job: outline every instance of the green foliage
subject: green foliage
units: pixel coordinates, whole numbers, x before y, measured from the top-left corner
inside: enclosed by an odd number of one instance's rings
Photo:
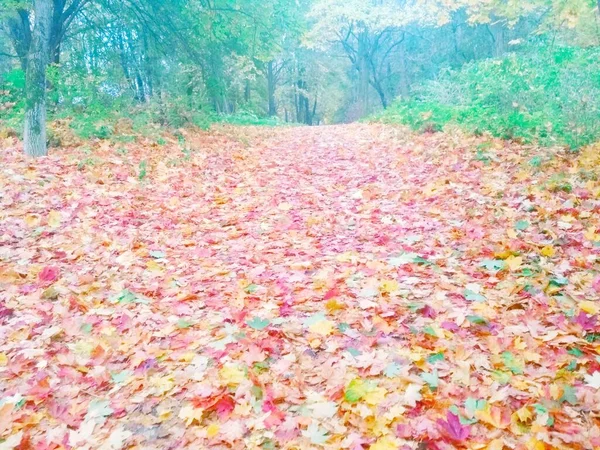
[[[552,49],[538,45],[499,59],[491,59],[464,65],[460,70],[444,72],[437,80],[424,83],[414,98],[408,101],[399,101],[375,119],[390,123],[402,123],[422,131],[437,131],[449,124],[456,124],[468,131],[476,134],[485,133],[508,139],[519,139],[525,142],[538,142],[543,145],[565,145],[575,149],[597,140],[600,136],[600,49],[567,47]]]
[[[257,126],[275,126],[282,125],[282,121],[277,117],[262,117],[254,113],[247,111],[241,111],[235,114],[218,116],[216,121],[233,125],[250,126],[250,125]]]

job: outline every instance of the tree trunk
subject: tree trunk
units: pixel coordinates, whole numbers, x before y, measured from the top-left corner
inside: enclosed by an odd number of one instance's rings
[[[34,10],[35,22],[33,30],[31,46],[29,50],[26,78],[26,105],[24,135],[24,149],[26,154],[33,157],[43,156],[47,155],[46,134],[46,70],[49,54],[49,35],[52,13],[51,0],[34,0]]]
[[[493,56],[497,58],[502,57],[506,51],[505,32],[504,27],[502,23],[496,23],[491,26],[491,32],[494,46],[493,51]]]
[[[273,61],[269,61],[267,67],[267,77],[268,99],[268,116],[277,116],[277,111],[275,99],[275,93],[276,85],[275,74],[273,68]]]
[[[366,32],[359,33],[358,42],[357,68],[359,77],[358,96],[361,116],[365,116],[368,115],[370,109],[369,102],[369,49],[368,36]]]
[[[410,80],[407,62],[406,42],[405,41],[400,44],[399,64],[400,80],[399,87],[400,95],[405,99],[410,97]],[[391,69],[388,65],[388,80],[391,80]]]

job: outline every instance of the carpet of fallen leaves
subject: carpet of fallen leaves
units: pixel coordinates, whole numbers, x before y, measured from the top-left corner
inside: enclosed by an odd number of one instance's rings
[[[375,125],[352,125],[321,128],[227,129],[132,144],[89,143],[87,147],[53,151],[49,159],[25,160],[18,145],[1,150],[0,182],[0,449],[353,449],[600,449],[600,193],[598,149],[589,149],[578,155],[452,134],[410,135],[401,129]]]

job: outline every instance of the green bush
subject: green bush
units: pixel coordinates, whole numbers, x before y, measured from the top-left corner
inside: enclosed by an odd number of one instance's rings
[[[451,123],[475,134],[486,132],[498,137],[521,140],[525,142],[537,142],[542,145],[564,145],[575,149],[600,139],[600,48],[549,48],[541,42],[500,59],[492,59],[466,64],[460,70],[443,72],[436,80],[429,81],[420,87],[413,98],[407,101],[398,101],[374,119],[390,123],[402,123],[423,131],[436,131]]]
[[[285,124],[277,117],[264,117],[249,111],[243,111],[243,110],[231,115],[222,115],[217,117],[216,121],[233,125],[250,126],[277,126]]]

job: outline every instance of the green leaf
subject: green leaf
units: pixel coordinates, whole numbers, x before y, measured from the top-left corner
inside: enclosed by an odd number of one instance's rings
[[[350,325],[346,323],[340,323],[338,326],[339,331],[343,333],[348,330],[350,329]]]
[[[142,303],[146,304],[149,303],[148,300],[139,297],[134,293],[126,289],[125,289],[115,296],[110,299],[114,303],[123,304],[138,303]]]
[[[435,337],[438,337],[435,331],[432,327],[428,325],[429,326],[425,326],[423,330],[425,334]]]
[[[434,265],[432,262],[426,259],[419,256],[417,257],[415,257],[413,262],[419,264],[430,266]]]
[[[480,302],[484,302],[487,300],[486,297],[478,293],[472,291],[468,289],[465,289],[464,294],[463,294],[466,300],[471,301]]]
[[[491,374],[493,379],[497,381],[502,385],[507,384],[510,382],[511,376],[510,372],[506,372],[499,370],[494,370]]]
[[[503,352],[501,356],[504,364],[512,373],[516,375],[519,374],[523,374],[523,369],[520,364],[515,358],[513,354],[509,352]]]
[[[194,323],[185,319],[181,318],[182,319],[179,319],[177,323],[177,327],[180,329],[185,329],[190,327],[194,325]]]
[[[255,284],[250,284],[245,288],[245,292],[251,294],[255,293],[259,288],[259,286]]]
[[[437,362],[445,360],[443,352],[439,352],[434,354],[433,354],[428,357],[427,360],[430,364]]]
[[[485,260],[481,262],[480,266],[483,267],[488,270],[493,272],[497,272],[502,270],[505,269],[506,265],[505,261],[497,259],[493,260]]]
[[[113,414],[114,410],[110,406],[109,400],[94,399],[89,403],[86,419],[101,418],[107,417]]]
[[[253,319],[246,322],[248,326],[249,326],[254,329],[258,330],[262,330],[268,326],[269,326],[270,322],[268,319],[263,319],[256,317],[253,318]]]
[[[523,231],[527,229],[530,225],[530,224],[528,221],[524,220],[520,220],[516,222],[515,227],[516,230]]]
[[[573,386],[565,385],[563,387],[563,394],[560,400],[561,403],[567,402],[573,405],[577,404],[577,400],[575,388]]]
[[[573,347],[573,348],[568,350],[567,353],[568,353],[576,357],[580,357],[583,356],[583,352],[578,348],[577,347]]]
[[[430,373],[424,372],[420,375],[423,380],[429,385],[430,389],[434,390],[438,388],[439,384],[439,377],[437,369],[434,369],[434,371]]]
[[[399,256],[393,257],[388,259],[389,264],[395,267],[399,267],[403,265],[409,264],[415,262],[415,258],[419,258],[419,255],[415,253],[407,252],[408,253],[404,253]]]
[[[536,274],[535,273],[531,268],[523,268],[521,274],[521,276],[528,277],[532,277]]]
[[[356,403],[367,394],[367,387],[364,381],[357,379],[353,379],[350,383],[346,389],[344,395],[345,400],[350,403]]]
[[[348,354],[349,352],[352,356],[356,357],[362,354],[363,353],[359,350],[355,348],[349,347],[351,348],[347,348]]]
[[[467,412],[470,416],[474,415],[476,411],[482,411],[486,408],[487,404],[487,401],[482,399],[477,399],[469,397],[465,402],[465,408]]]
[[[160,251],[150,251],[150,256],[153,258],[158,259],[162,259],[166,257],[166,255],[164,252]]]
[[[481,325],[486,325],[488,324],[487,320],[480,316],[472,315],[470,315],[466,317],[468,321],[474,324]]]
[[[319,427],[314,421],[308,428],[305,433],[303,432],[304,436],[309,438],[312,444],[320,445],[325,443],[329,438],[328,431],[324,429]]]
[[[117,384],[124,383],[130,377],[131,377],[132,373],[131,371],[125,370],[126,371],[119,372],[115,372],[111,373],[111,379],[113,383]]]
[[[541,167],[543,160],[541,156],[535,156],[529,161],[529,165],[532,167],[537,168]]]
[[[389,378],[393,378],[401,374],[402,370],[402,366],[398,363],[392,362],[385,367],[383,372],[385,376]]]
[[[555,277],[551,279],[549,283],[552,286],[557,287],[561,287],[565,286],[569,284],[569,280],[567,278],[563,277]]]
[[[304,327],[308,328],[322,321],[328,320],[327,319],[324,313],[317,313],[305,319],[303,323]]]

